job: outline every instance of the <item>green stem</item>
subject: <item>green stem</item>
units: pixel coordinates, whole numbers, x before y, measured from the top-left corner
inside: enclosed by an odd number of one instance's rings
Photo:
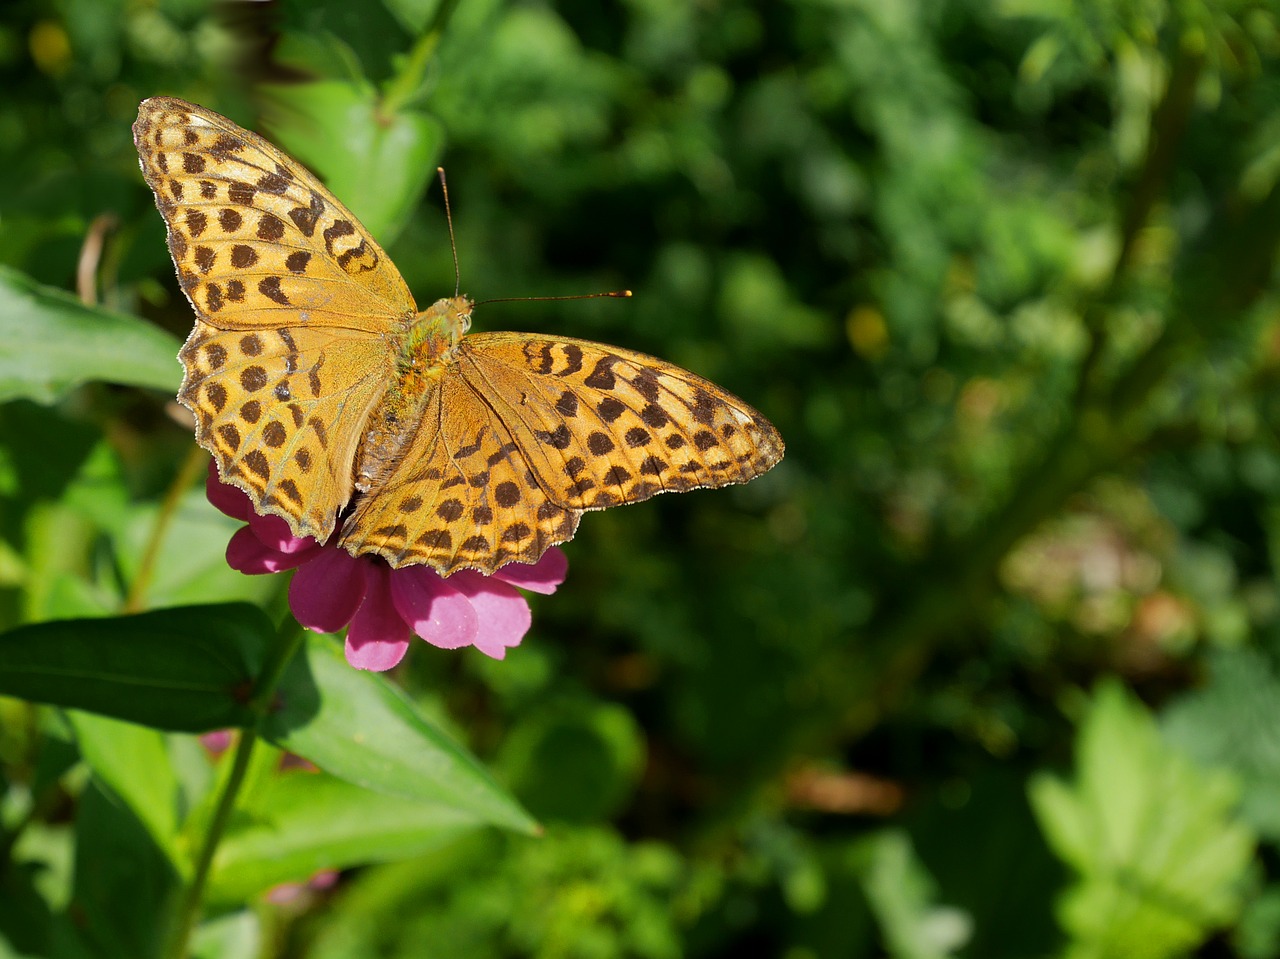
[[[1098,383],[1100,363],[1109,341],[1107,322],[1108,312],[1129,275],[1133,254],[1138,238],[1166,193],[1175,171],[1177,157],[1194,105],[1195,90],[1204,64],[1204,50],[1199,34],[1185,34],[1175,54],[1164,96],[1152,114],[1145,157],[1122,209],[1118,252],[1105,288],[1081,310],[1082,321],[1089,336],[1089,346],[1079,372],[1075,405],[1079,408],[1087,404]]]
[[[458,0],[442,0],[431,22],[424,30],[407,55],[401,68],[389,84],[382,99],[382,112],[392,116],[414,99],[422,88],[423,79],[449,20],[458,4]]]
[[[203,449],[193,446],[191,452],[183,463],[166,493],[161,505],[123,606],[123,612],[128,613],[138,612],[143,608],[146,591],[150,584],[162,543],[183,496],[206,466],[208,455]]]
[[[186,956],[190,938],[200,914],[203,895],[209,873],[217,848],[224,833],[246,774],[257,738],[256,731],[244,729],[238,741],[231,771],[224,782],[219,800],[198,856],[191,881],[184,890],[177,913],[177,921],[165,956],[169,959],[182,959]]]
[[[254,725],[242,731],[236,749],[231,770],[222,785],[220,795],[197,858],[191,879],[183,893],[176,912],[176,920],[164,955],[166,959],[183,959],[187,954],[191,935],[200,916],[204,892],[217,849],[229,823],[246,776],[254,747],[259,738],[262,724],[269,715],[278,684],[286,668],[305,639],[305,630],[291,617],[287,617],[277,632],[275,641],[269,650],[248,705],[255,718]]]

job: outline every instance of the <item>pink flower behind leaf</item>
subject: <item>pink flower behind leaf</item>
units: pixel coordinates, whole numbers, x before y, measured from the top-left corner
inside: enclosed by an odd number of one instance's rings
[[[502,660],[507,649],[519,644],[532,622],[526,598],[514,587],[550,595],[566,577],[567,559],[562,551],[553,547],[535,564],[510,564],[489,577],[468,569],[444,578],[423,565],[394,569],[379,557],[354,557],[334,544],[319,545],[314,539],[295,537],[280,517],[257,515],[245,493],[221,482],[211,462],[206,488],[209,501],[225,514],[249,524],[234,534],[227,547],[227,563],[243,573],[258,574],[297,569],[289,589],[289,605],[299,624],[319,632],[334,632],[347,626],[346,658],[354,668],[388,670],[402,659],[414,634],[441,648],[452,649],[472,645],[487,655]]]

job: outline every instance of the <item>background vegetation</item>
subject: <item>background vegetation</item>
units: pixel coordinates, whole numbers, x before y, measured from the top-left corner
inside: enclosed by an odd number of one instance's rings
[[[0,626],[245,598],[281,618],[286,577],[242,578],[221,560],[232,524],[208,506],[189,466],[193,440],[172,402],[178,364],[148,369],[140,358],[191,327],[128,130],[141,98],[166,93],[202,103],[270,136],[321,174],[385,244],[422,304],[452,291],[453,270],[433,167],[448,167],[464,290],[479,298],[635,289],[633,301],[493,304],[478,311],[477,326],[581,335],[661,355],[721,382],[770,416],[789,443],[784,463],[748,487],[678,496],[585,518],[560,593],[535,601],[533,633],[502,663],[417,645],[395,679],[546,826],[541,838],[481,827],[407,804],[382,814],[417,830],[412,842],[322,844],[330,817],[305,818],[316,793],[279,773],[270,801],[310,829],[290,880],[340,866],[338,879],[268,893],[270,841],[220,863],[202,956],[646,957],[1269,956],[1280,954],[1280,286],[1280,11],[1266,2],[776,0],[578,2],[285,0],[211,6],[201,0],[17,0],[0,22]],[[145,955],[155,909],[172,885],[154,816],[111,773],[125,740],[35,694],[0,701],[0,956]],[[197,798],[218,771],[189,735],[166,734],[151,757]]]

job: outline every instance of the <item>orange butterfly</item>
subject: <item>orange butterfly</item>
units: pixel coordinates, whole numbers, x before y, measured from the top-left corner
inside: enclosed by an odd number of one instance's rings
[[[533,563],[550,547],[573,537],[583,511],[645,500],[658,493],[743,483],[770,469],[784,454],[778,431],[754,409],[705,379],[651,356],[583,340],[518,333],[468,333],[473,304],[465,295],[441,299],[421,313],[396,267],[354,216],[300,164],[260,137],[207,109],[171,97],[144,100],[133,132],[143,172],[168,227],[168,243],[184,290],[198,317],[180,355],[186,373],[178,399],[197,416],[197,441],[215,456],[222,479],[246,491],[258,512],[283,517],[296,535],[327,541],[332,534],[353,555],[376,553],[393,566],[425,563],[444,575],[466,567],[489,573],[512,561]]]

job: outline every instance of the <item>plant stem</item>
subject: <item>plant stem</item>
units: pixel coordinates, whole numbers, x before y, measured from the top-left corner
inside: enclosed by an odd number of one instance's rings
[[[222,787],[222,792],[198,856],[192,878],[183,893],[177,913],[177,920],[165,954],[166,959],[182,959],[186,956],[190,937],[200,914],[202,899],[210,868],[219,843],[224,833],[246,774],[257,738],[256,730],[243,730],[238,740],[231,770]]]
[[[1153,113],[1147,139],[1147,152],[1122,209],[1117,256],[1106,286],[1083,307],[1080,317],[1089,336],[1089,347],[1079,370],[1075,403],[1077,409],[1086,406],[1098,384],[1100,363],[1109,341],[1106,323],[1109,311],[1128,278],[1136,243],[1152,214],[1167,192],[1176,168],[1177,151],[1181,144],[1194,106],[1195,91],[1204,63],[1204,51],[1199,41],[1184,37],[1175,54],[1164,96]]]
[[[184,494],[194,483],[207,462],[208,455],[203,449],[193,446],[190,453],[184,461],[165,494],[123,606],[123,613],[139,612],[144,606],[144,599],[152,578],[161,545]]]
[[[291,617],[287,617],[278,631],[260,673],[248,705],[255,717],[254,726],[242,731],[237,744],[232,767],[222,786],[222,790],[195,863],[191,879],[183,893],[177,909],[175,923],[164,955],[166,959],[182,959],[186,956],[191,935],[200,916],[203,896],[213,861],[234,809],[263,723],[270,713],[277,686],[287,666],[304,640],[305,630]]]
[[[405,58],[397,74],[386,87],[382,100],[382,108],[388,115],[393,115],[419,97],[423,90],[423,80],[449,20],[458,4],[458,0],[443,0],[438,7],[432,20],[423,31]]]

